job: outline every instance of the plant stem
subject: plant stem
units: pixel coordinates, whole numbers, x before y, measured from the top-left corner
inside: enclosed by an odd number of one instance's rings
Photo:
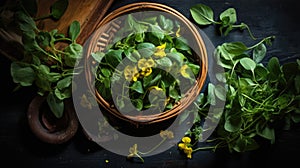
[[[269,36],[265,38],[261,40],[261,41],[254,45],[250,47],[248,47],[248,50],[250,50],[258,46],[268,40],[273,39],[276,37],[274,36]]]
[[[235,25],[231,26],[234,28],[238,28],[245,29],[246,28],[249,33],[250,37],[254,40],[258,39],[255,37],[254,36],[250,29],[248,25],[244,23],[239,24],[241,25]]]
[[[161,142],[160,140],[160,143],[159,143],[151,149],[149,151],[145,152],[139,152],[139,153],[144,155],[148,154],[152,152],[160,146],[167,138],[163,138]]]
[[[214,146],[201,147],[194,149],[193,152],[195,152],[201,150],[214,149],[215,149],[217,145],[215,146]]]
[[[34,21],[36,21],[48,18],[52,16],[50,13],[49,15],[39,16],[41,17],[34,18]]]

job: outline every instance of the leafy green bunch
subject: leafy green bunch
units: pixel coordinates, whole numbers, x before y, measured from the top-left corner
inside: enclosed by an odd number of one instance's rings
[[[181,27],[179,23],[168,18],[163,15],[156,15],[141,19],[129,14],[124,21],[124,25],[115,36],[115,40],[112,46],[109,46],[105,52],[97,52],[92,54],[95,59],[100,63],[96,71],[96,87],[101,96],[110,102],[112,95],[111,90],[111,86],[118,88],[122,88],[116,95],[116,105],[123,111],[129,113],[133,108],[127,105],[133,103],[135,109],[141,111],[146,109],[153,108],[160,112],[172,108],[175,103],[183,96],[179,93],[185,93],[189,88],[185,90],[180,90],[178,81],[192,83],[194,78],[199,74],[200,67],[194,59],[193,52],[185,40],[180,34]]]
[[[226,36],[234,29],[239,28],[240,30],[247,29],[252,39],[256,39],[253,35],[248,25],[244,23],[237,24],[237,17],[236,10],[233,8],[229,8],[224,11],[220,13],[218,21],[215,20],[213,11],[209,6],[202,4],[197,4],[190,8],[190,12],[193,18],[198,25],[204,26],[214,24],[219,26],[219,31],[222,35]]]
[[[74,67],[76,64],[76,60],[81,57],[82,51],[82,46],[76,43],[76,40],[80,32],[80,23],[77,21],[73,21],[69,27],[68,34],[67,36],[61,33],[59,33],[57,29],[50,31],[44,31],[39,29],[36,24],[33,11],[38,11],[33,7],[36,7],[35,1],[30,1],[34,4],[25,4],[21,2],[17,5],[15,13],[15,20],[19,28],[20,33],[22,37],[22,42],[24,50],[24,54],[22,59],[11,62],[11,74],[13,81],[21,86],[33,86],[37,88],[37,93],[43,96],[47,96],[47,102],[51,110],[56,117],[59,118],[63,115],[64,105],[64,99],[71,97],[72,90],[71,86],[72,78],[74,74]],[[57,0],[51,7],[51,14],[44,18],[51,18],[58,19],[62,16],[66,9],[68,4],[66,0]]]
[[[223,68],[225,72],[216,74],[216,78],[220,84],[209,83],[206,92],[200,94],[197,106],[198,110],[199,118],[205,118],[212,122],[216,121],[214,116],[208,116],[209,108],[216,105],[217,100],[225,102],[224,109],[216,109],[216,113],[221,113],[217,127],[205,146],[196,148],[197,143],[201,138],[201,134],[211,128],[204,128],[199,119],[189,131],[187,131],[186,136],[195,138],[192,152],[200,150],[211,149],[226,148],[231,152],[243,152],[258,149],[263,141],[268,141],[272,144],[275,143],[275,131],[281,129],[289,129],[295,124],[300,122],[300,59],[282,64],[281,65],[277,57],[273,56],[263,64],[262,62],[267,54],[267,46],[271,46],[274,36],[270,36],[249,47],[242,42],[226,42],[216,47],[214,54],[214,59],[217,65]],[[197,11],[206,11],[207,7],[201,4],[192,7],[192,12],[197,9]],[[208,22],[207,20],[199,20],[199,16],[194,18],[202,25]]]

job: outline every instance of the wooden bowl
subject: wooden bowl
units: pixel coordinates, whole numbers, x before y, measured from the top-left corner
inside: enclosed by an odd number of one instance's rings
[[[123,121],[131,123],[138,127],[142,125],[149,125],[173,119],[190,105],[194,101],[201,91],[206,79],[208,60],[205,45],[199,32],[195,26],[183,15],[181,13],[170,7],[162,4],[145,2],[139,2],[126,5],[117,9],[109,14],[100,22],[99,27],[91,37],[86,44],[85,65],[86,80],[90,90],[95,93],[95,97],[101,108],[102,108],[114,117]],[[125,115],[119,112],[113,103],[105,100],[97,90],[93,81],[95,77],[93,74],[92,69],[96,67],[96,62],[90,54],[100,51],[104,52],[106,48],[113,40],[115,35],[121,27],[122,21],[119,17],[130,13],[140,12],[142,11],[157,11],[166,13],[181,23],[184,28],[182,28],[182,36],[186,35],[189,36],[190,44],[192,44],[195,51],[194,58],[201,67],[198,76],[196,76],[194,84],[182,98],[176,103],[172,109],[157,114],[149,115],[139,115],[135,116],[129,115]]]

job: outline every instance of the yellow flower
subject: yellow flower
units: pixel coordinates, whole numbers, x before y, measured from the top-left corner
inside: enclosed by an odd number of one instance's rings
[[[139,60],[138,63],[138,68],[142,70],[142,71],[146,71],[147,68],[150,68],[154,66],[155,64],[153,59],[152,58],[148,59],[145,59],[143,58]]]
[[[167,97],[164,104],[166,106],[169,102],[170,101],[170,97]]]
[[[179,35],[180,31],[180,27],[179,26],[176,32],[176,37],[180,37],[180,33]]]
[[[166,46],[166,43],[165,43],[161,45],[156,47],[156,53],[155,51],[154,55],[161,58],[166,56],[165,50]]]
[[[154,89],[153,93],[157,95],[158,94],[160,93],[158,92],[163,92],[163,89],[157,86],[152,86],[147,89],[150,91]]]
[[[135,73],[132,78],[132,81],[136,82],[138,78],[140,75],[139,73]]]
[[[155,64],[153,59],[152,58],[148,59],[145,59],[143,58],[139,60],[138,63],[138,68],[142,70],[141,71],[139,74],[142,76],[149,76],[152,72],[152,68]]]
[[[155,63],[153,59],[151,58],[147,60],[146,65],[148,67],[154,67]]]
[[[191,140],[189,137],[183,137],[182,140],[183,143],[188,144],[192,141]]]
[[[136,156],[138,154],[137,145],[138,144],[134,144],[133,146],[129,148],[129,155],[126,157],[130,158]]]
[[[146,64],[147,60],[143,58],[139,60],[138,63],[138,68],[142,70],[145,68],[146,68]]]
[[[152,68],[150,66],[148,69],[147,67],[145,71],[142,72],[144,72],[143,76],[149,76],[152,72]]]
[[[192,157],[192,155],[191,155],[193,151],[194,150],[190,147],[186,147],[184,150],[184,153],[188,156],[186,157],[191,159]]]
[[[136,66],[133,66],[127,65],[124,70],[124,76],[127,81],[132,81],[130,80],[136,81],[139,76],[138,71]]]
[[[164,130],[163,132],[163,129],[160,133],[160,135],[162,138],[166,138],[170,139],[174,138],[174,135],[172,131]]]
[[[129,156],[128,154],[127,158],[132,158],[136,156],[137,157],[143,162],[144,162],[144,159],[138,154],[139,152],[137,149],[137,144],[134,144],[133,146],[129,148]]]
[[[189,71],[190,73],[188,65],[184,64],[186,65],[184,65],[180,68],[180,72],[182,76],[186,78],[190,78],[190,74]]]
[[[179,149],[184,150],[186,148],[186,144],[182,143],[179,143],[178,145]]]
[[[179,143],[178,146],[180,150],[184,150],[183,151],[187,156],[187,158],[192,158],[192,155],[191,155],[193,151],[193,150],[190,143],[191,143],[191,139],[188,137],[183,137],[181,141],[184,143]]]

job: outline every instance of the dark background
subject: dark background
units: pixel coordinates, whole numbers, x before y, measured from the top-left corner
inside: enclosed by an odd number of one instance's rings
[[[7,58],[1,55],[0,58],[0,74],[1,78],[0,83],[1,88],[0,125],[0,151],[1,155],[0,160],[1,165],[8,165],[7,167],[33,167],[55,168],[60,167],[95,167],[97,168],[108,167],[217,167],[227,168],[228,167],[248,167],[261,166],[268,167],[281,166],[290,167],[298,162],[297,156],[300,151],[300,126],[296,126],[288,131],[280,131],[276,133],[276,144],[263,146],[259,150],[243,153],[230,153],[220,150],[215,152],[209,151],[200,151],[193,154],[193,158],[189,160],[179,153],[178,149],[174,147],[160,154],[145,158],[145,164],[136,163],[128,161],[125,156],[120,156],[105,150],[87,139],[80,128],[75,136],[67,143],[60,145],[53,145],[44,143],[37,139],[31,132],[28,126],[26,118],[26,110],[31,100],[35,95],[31,88],[24,88],[16,92],[12,92],[15,86],[9,73],[10,62]],[[299,42],[300,34],[300,22],[299,18],[300,6],[297,0],[229,0],[225,1],[221,0],[156,0],[148,2],[157,2],[162,3],[174,8],[191,20],[192,19],[188,9],[193,5],[200,3],[206,4],[214,10],[215,18],[224,10],[230,7],[236,8],[239,23],[243,22],[247,24],[258,39],[272,35],[277,36],[272,46],[268,48],[268,54],[264,62],[266,62],[271,56],[275,56],[279,58],[281,63],[292,61],[300,57],[300,46]],[[218,45],[224,42],[243,41],[246,45],[251,46],[256,42],[251,39],[247,31],[233,31],[227,37],[222,37],[217,34],[215,26],[200,27],[211,40],[214,45]],[[129,3],[138,2],[138,0],[115,0],[108,12]]]

